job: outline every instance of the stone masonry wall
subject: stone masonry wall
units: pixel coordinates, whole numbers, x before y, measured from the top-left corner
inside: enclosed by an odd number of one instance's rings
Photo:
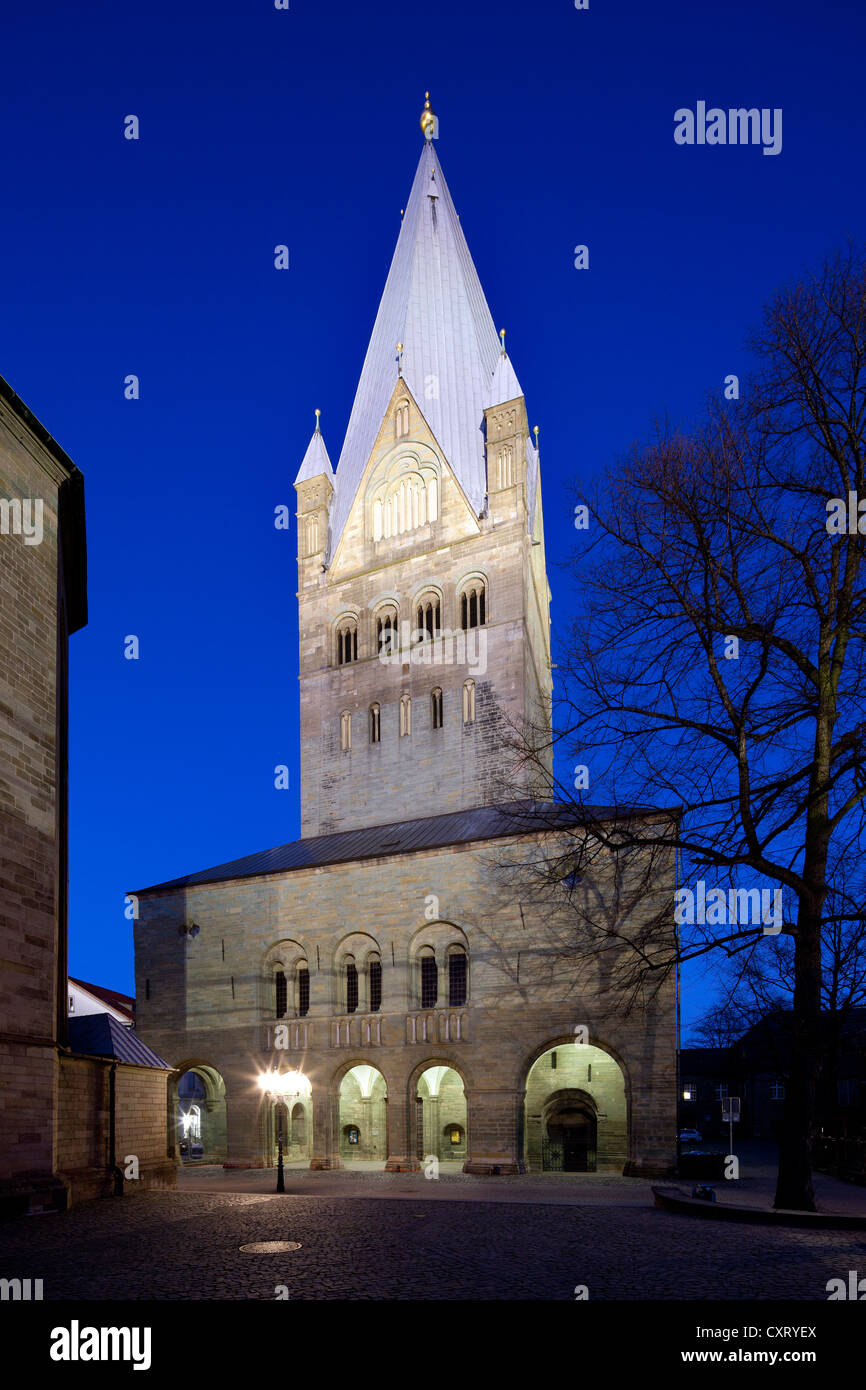
[[[6,1141],[0,1149],[0,1191],[51,1177],[56,1139],[54,1122],[57,1070],[55,1051],[57,968],[57,776],[56,757],[58,606],[57,492],[65,474],[8,405],[0,398],[0,499],[43,499],[43,537],[40,544],[26,544],[23,534],[0,534],[0,744],[4,753],[0,784],[0,898],[4,904],[0,934],[0,1121]]]
[[[536,1058],[553,1046],[573,1042],[576,1023],[589,1027],[589,1042],[613,1058],[622,1074],[628,1119],[627,1171],[666,1172],[675,1154],[676,1006],[672,977],[646,1010],[610,1016],[598,995],[599,977],[591,962],[579,962],[557,948],[566,924],[535,911],[526,895],[520,905],[501,888],[500,863],[509,841],[460,846],[143,895],[135,934],[139,1031],[145,1040],[177,1067],[202,1063],[214,1067],[225,1079],[230,1162],[261,1163],[262,1099],[256,1073],[274,1066],[300,1068],[312,1083],[314,1162],[326,1165],[338,1156],[338,1100],[340,1081],[350,1067],[366,1061],[383,1072],[388,1090],[390,1161],[416,1163],[415,1099],[418,1078],[427,1065],[452,1065],[464,1081],[467,1106],[467,1163],[514,1168],[522,1162],[525,1081]],[[280,942],[303,956],[310,968],[309,1016],[288,1019],[289,1049],[274,1049],[273,993],[261,976],[266,958]],[[418,952],[429,944],[441,965],[451,942],[465,945],[469,955],[469,997],[464,1007],[448,1008],[444,970],[438,1007],[422,1011],[417,995]],[[379,1015],[343,1013],[338,962],[347,941],[363,971],[364,941],[383,961],[383,999]],[[178,924],[192,916],[202,929],[197,937],[178,937]],[[635,927],[658,906],[648,899],[633,915]],[[672,881],[658,886],[673,909]],[[437,921],[428,920],[431,894],[437,901]]]
[[[116,1193],[114,1166],[135,1171],[128,1161],[132,1156],[138,1160],[138,1177],[123,1178],[122,1189],[123,1196],[176,1185],[176,1166],[167,1151],[167,1071],[118,1063],[116,1070],[115,1123],[115,1154],[110,1153],[110,1060],[65,1054],[60,1060],[57,1169],[70,1191],[70,1204]]]

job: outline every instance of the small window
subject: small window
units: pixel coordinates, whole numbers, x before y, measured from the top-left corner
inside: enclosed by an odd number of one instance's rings
[[[403,694],[400,700],[400,736],[408,736],[411,732],[411,700],[409,694]]]
[[[358,657],[357,632],[357,624],[353,618],[340,623],[337,630],[337,664],[342,665],[357,661]]]
[[[449,972],[449,1007],[465,1005],[467,997],[467,958],[464,950],[453,950],[448,958]]]
[[[460,1145],[462,1141],[462,1129],[458,1126],[455,1125],[450,1127],[449,1137],[449,1141],[452,1146]]]
[[[416,622],[416,636],[421,640],[432,639],[441,633],[441,605],[438,596],[432,595],[424,598],[418,603],[415,614]]]
[[[347,751],[351,750],[351,715],[349,711],[342,711],[340,718],[341,746],[341,751]]]
[[[468,724],[475,721],[476,714],[475,691],[475,681],[470,679],[464,682],[463,691],[463,723]]]
[[[285,973],[281,968],[275,972],[275,1018],[281,1018],[285,1017],[287,1010],[287,982]]]
[[[307,556],[315,555],[319,548],[318,539],[318,518],[315,516],[311,516],[306,519],[306,525],[305,529],[306,537],[306,552]]]
[[[376,648],[379,655],[390,655],[396,650],[398,643],[398,636],[397,613],[396,609],[390,608],[379,611],[376,622]]]
[[[359,1144],[360,1136],[360,1132],[358,1126],[350,1125],[345,1128],[344,1133],[346,1137],[347,1141],[350,1145],[355,1145]]]
[[[358,972],[354,960],[349,960],[346,965],[346,1013],[353,1013],[357,1011],[359,998],[358,989]]]
[[[381,960],[375,958],[370,961],[369,970],[370,1004],[371,1012],[380,1011],[382,1001],[382,967]]]
[[[486,585],[482,579],[474,579],[467,584],[461,595],[460,602],[461,626],[464,630],[468,630],[485,625],[487,604],[486,595]]]
[[[698,1097],[698,1092],[697,1083],[693,1082],[684,1082],[682,1095],[683,1101],[697,1101]]]
[[[70,1014],[74,1012],[74,997],[71,993],[68,998],[68,1011]]]
[[[716,1100],[725,1100],[728,1096],[728,1087],[726,1083],[720,1083],[715,1085],[714,1092]]]
[[[772,1100],[785,1100],[785,1085],[781,1082],[771,1082],[770,1087],[770,1096]],[[842,1099],[840,1094],[840,1102],[845,1103]],[[840,1087],[844,1083],[839,1083]]]
[[[556,1051],[551,1051],[551,1069],[557,1069],[557,1055]]]
[[[372,704],[369,711],[370,727],[370,740],[371,744],[378,744],[380,741],[380,707],[378,703]]]
[[[438,997],[438,972],[435,957],[432,952],[421,957],[421,1008],[430,1008],[436,1005]]]
[[[305,963],[298,968],[298,1010],[299,1016],[304,1017],[309,1013],[310,994],[310,985],[309,970]]]
[[[409,403],[406,399],[397,404],[395,412],[395,435],[397,439],[408,436],[410,416]]]
[[[443,697],[441,688],[437,688],[432,691],[431,698],[432,729],[441,729],[443,722]]]

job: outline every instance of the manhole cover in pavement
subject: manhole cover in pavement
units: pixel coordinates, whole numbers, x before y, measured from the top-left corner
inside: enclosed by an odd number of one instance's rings
[[[256,1254],[271,1254],[291,1252],[301,1248],[301,1243],[293,1241],[265,1241],[245,1244],[239,1247],[240,1252]]]

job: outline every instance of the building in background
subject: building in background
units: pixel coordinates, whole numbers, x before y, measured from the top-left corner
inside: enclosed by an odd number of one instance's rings
[[[135,998],[119,992],[69,977],[68,982],[68,1018],[77,1018],[106,1012],[124,1026],[133,1027],[135,1023]]]
[[[777,1141],[781,1128],[791,1052],[788,1035],[792,1020],[791,1011],[779,1010],[768,1013],[727,1047],[688,1047],[681,1050],[680,1128],[697,1128],[704,1139],[728,1142],[728,1125],[722,1121],[722,1103],[730,1097],[740,1098],[742,1114],[734,1135],[741,1140]],[[862,1168],[866,1175],[866,1008],[854,1007],[836,1014],[822,1013],[822,1043],[823,1067],[818,1089],[816,1123],[818,1133],[832,1138],[858,1140],[864,1145]]]

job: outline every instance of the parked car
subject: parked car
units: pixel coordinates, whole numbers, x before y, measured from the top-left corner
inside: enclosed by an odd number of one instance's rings
[[[684,1128],[679,1133],[679,1140],[683,1143],[693,1143],[702,1142],[702,1136],[700,1132],[693,1128]]]

